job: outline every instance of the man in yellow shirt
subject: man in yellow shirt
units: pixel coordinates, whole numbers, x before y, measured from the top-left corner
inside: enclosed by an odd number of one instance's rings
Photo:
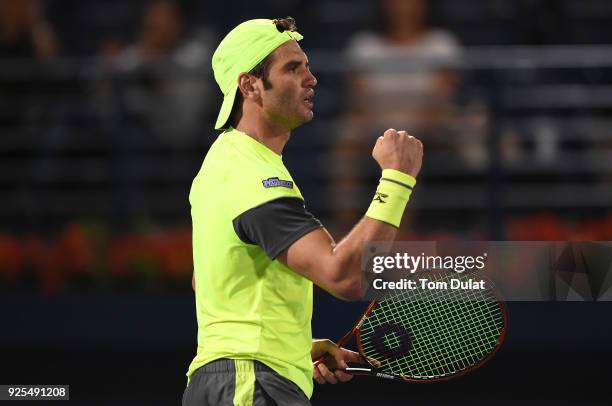
[[[313,378],[321,383],[349,380],[352,376],[342,371],[347,362],[359,362],[358,354],[336,347],[330,340],[312,340],[311,327],[313,282],[338,297],[354,300],[362,296],[361,246],[366,241],[393,240],[421,165],[422,145],[418,140],[402,131],[388,130],[377,142],[372,155],[384,170],[375,197],[366,215],[338,245],[317,219],[306,210],[303,197],[282,160],[281,153],[293,129],[311,120],[316,79],[310,71],[308,60],[297,41],[302,39],[292,18],[276,20],[250,20],[237,26],[222,40],[213,56],[213,71],[224,98],[215,128],[224,130],[209,150],[190,192],[193,225],[194,283],[198,324],[198,349],[187,373],[189,381],[183,397],[183,405],[308,405],[313,389]],[[323,356],[326,360],[313,368],[312,361]]]

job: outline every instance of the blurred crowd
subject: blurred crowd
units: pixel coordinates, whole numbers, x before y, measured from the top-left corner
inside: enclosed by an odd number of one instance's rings
[[[41,91],[34,95],[24,94],[23,87],[38,88],[40,79],[59,73],[52,61],[76,56],[93,58],[93,67],[82,62],[82,67],[96,70],[87,77],[93,100],[89,100],[102,119],[108,119],[107,114],[117,114],[109,121],[120,121],[138,118],[141,129],[171,144],[180,144],[189,138],[193,138],[206,118],[206,113],[210,103],[210,60],[213,35],[204,28],[188,33],[180,2],[168,0],[157,0],[136,4],[142,14],[134,21],[138,27],[131,35],[122,37],[114,31],[102,38],[87,52],[75,55],[76,49],[65,48],[56,32],[58,28],[44,14],[44,4],[50,4],[57,8],[77,6],[69,2],[44,2],[40,0],[1,0],[0,5],[0,55],[7,74],[3,79],[3,93],[9,97],[4,98],[3,112],[10,110],[13,97],[24,96],[13,117],[21,117],[23,126],[37,119],[27,115],[27,109],[41,97]],[[47,75],[24,73],[41,65],[47,69]],[[121,136],[127,142],[141,142],[137,135]],[[54,94],[57,102],[62,102],[64,94]],[[73,25],[68,32],[72,35],[79,33]],[[88,73],[76,71],[82,76]],[[86,36],[92,33],[82,32]],[[122,82],[115,80],[119,76]]]
[[[387,128],[405,129],[423,140],[426,152],[423,174],[402,228],[403,238],[546,239],[612,239],[610,208],[612,204],[612,138],[608,133],[612,99],[606,92],[612,79],[612,66],[602,57],[589,65],[553,65],[542,69],[517,57],[513,66],[502,65],[504,52],[519,45],[600,44],[604,56],[612,35],[605,18],[612,17],[612,8],[601,2],[591,9],[579,1],[505,0],[483,3],[463,0],[362,0],[341,4],[330,0],[245,3],[230,1],[215,5],[197,1],[156,0],[131,2],[58,0],[0,0],[0,145],[3,206],[0,211],[0,279],[36,262],[27,259],[33,238],[52,252],[65,244],[63,234],[75,224],[97,224],[108,232],[104,242],[83,236],[91,265],[130,235],[154,235],[189,224],[188,189],[214,134],[211,127],[222,98],[211,75],[210,58],[219,39],[230,27],[247,18],[293,15],[306,38],[303,42],[319,81],[315,121],[298,131],[284,154],[313,211],[340,238],[363,214],[379,175],[374,161],[368,158],[374,141]],[[147,253],[157,251],[157,243],[133,243]],[[181,233],[177,243],[183,253],[191,249]],[[151,261],[167,264],[152,253]]]

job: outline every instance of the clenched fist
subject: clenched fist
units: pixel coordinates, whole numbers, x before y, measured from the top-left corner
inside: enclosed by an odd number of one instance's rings
[[[410,175],[416,178],[422,166],[423,146],[419,140],[403,131],[397,131],[393,129],[388,129],[383,136],[379,137],[372,151],[372,155],[382,169],[394,169]]]

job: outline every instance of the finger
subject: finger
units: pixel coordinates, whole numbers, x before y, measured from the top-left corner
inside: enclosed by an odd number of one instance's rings
[[[332,371],[331,371],[323,364],[322,363],[319,367],[319,371],[324,379],[326,383],[336,384],[337,383],[337,379]]]
[[[342,358],[343,356],[344,361],[348,362],[352,362],[361,363],[363,362],[362,356],[358,353],[344,348],[341,348]]]
[[[328,364],[335,368],[340,369],[344,369],[348,367],[347,363],[346,365],[345,357],[343,349],[342,349],[338,347],[334,347],[328,352],[333,358],[333,364]]]
[[[378,360],[374,358],[370,357],[367,357],[367,361],[372,365],[377,368],[381,368],[380,367],[382,363]]]
[[[313,378],[320,384],[324,384],[326,383],[325,380],[318,370],[318,366],[315,366],[313,369]]]
[[[391,128],[387,130],[386,130],[383,135],[385,137],[389,137],[397,135],[397,131],[395,129]]]
[[[323,364],[319,364],[318,367],[319,371],[326,382],[333,384],[337,384],[337,379],[333,373]]]
[[[345,382],[350,381],[353,377],[353,375],[348,373],[341,370],[337,370],[333,372],[335,373],[334,374],[339,381],[341,382]]]

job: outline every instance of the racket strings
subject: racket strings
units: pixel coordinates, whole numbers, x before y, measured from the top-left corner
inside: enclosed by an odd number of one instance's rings
[[[457,334],[452,334],[452,332],[449,332],[448,328],[441,328],[440,329],[441,325],[435,323],[433,325],[437,327],[437,331],[430,332],[429,336],[426,335],[424,340],[415,340],[419,343],[423,344],[429,354],[439,361],[441,361],[441,355],[434,346],[440,342],[440,337],[448,336],[452,340],[457,340]],[[437,318],[440,314],[434,310],[432,312]],[[388,321],[389,319],[387,312],[383,312],[386,316],[384,319]],[[427,303],[423,305],[427,306],[432,306],[432,302]],[[435,308],[440,308],[439,303],[435,303]],[[451,346],[450,350],[459,350],[459,348],[452,348]],[[479,338],[481,337],[472,335],[472,338]],[[419,324],[417,320],[414,324],[418,326]],[[402,360],[395,360],[398,364]],[[415,361],[423,361],[418,359]],[[415,355],[419,352],[414,352]],[[421,362],[422,367],[423,362]],[[468,362],[472,360],[468,360]]]
[[[383,360],[387,358],[387,367],[392,369],[392,372],[399,373],[405,375],[427,375],[434,376],[444,373],[427,368],[427,363],[434,361],[438,364],[445,362],[445,353],[452,352],[450,360],[450,364],[451,369],[461,368],[472,363],[477,359],[479,354],[475,354],[472,358],[468,349],[446,345],[441,347],[440,342],[441,337],[440,334],[417,334],[414,340],[416,343],[412,352],[412,361],[421,372],[410,369],[406,370],[402,364],[410,360],[400,358],[388,359],[388,355],[378,350],[376,356],[380,356]],[[453,340],[457,340],[457,334],[447,334],[449,339]],[[428,357],[424,358],[419,356],[419,352],[426,352]],[[479,339],[478,336],[468,334],[468,337]],[[465,365],[460,364],[462,360]],[[418,326],[418,322],[413,324]],[[366,345],[366,352],[368,351]]]
[[[430,322],[435,329],[432,331],[426,332],[419,337],[415,341],[422,344],[423,350],[428,354],[430,362],[435,360],[437,365],[445,361],[444,353],[442,351],[446,345],[446,352],[452,353],[450,358],[452,367],[462,366],[460,362],[462,361],[467,364],[476,361],[470,357],[471,353],[467,350],[458,346],[449,345],[442,341],[445,337],[453,343],[460,343],[458,339],[461,335],[448,330],[450,329],[446,325],[437,323],[434,321]],[[427,367],[426,361],[422,357],[418,357],[419,351],[413,351],[415,361],[420,368]],[[440,303],[429,302],[422,304],[426,307],[433,307],[438,311],[440,307]],[[472,339],[479,339],[480,337],[466,330],[463,334]],[[436,370],[424,370],[427,375],[436,375]],[[435,318],[441,317],[441,313],[430,309]],[[401,358],[394,361],[400,367]],[[421,329],[417,320],[414,324]],[[419,349],[417,345],[415,350]],[[445,346],[440,345],[442,342]],[[414,375],[414,371],[410,372]]]
[[[360,335],[363,353],[381,362],[381,370],[405,376],[426,378],[440,377],[468,368],[481,360],[497,346],[504,323],[503,313],[495,295],[489,290],[430,290],[419,289],[410,291],[402,291],[382,301],[373,310],[363,323]],[[440,274],[431,274],[430,281],[448,282],[452,278],[468,278],[454,274]],[[409,341],[410,351],[398,354],[397,348]],[[390,331],[381,339],[379,331]],[[391,331],[388,326],[400,326]]]

